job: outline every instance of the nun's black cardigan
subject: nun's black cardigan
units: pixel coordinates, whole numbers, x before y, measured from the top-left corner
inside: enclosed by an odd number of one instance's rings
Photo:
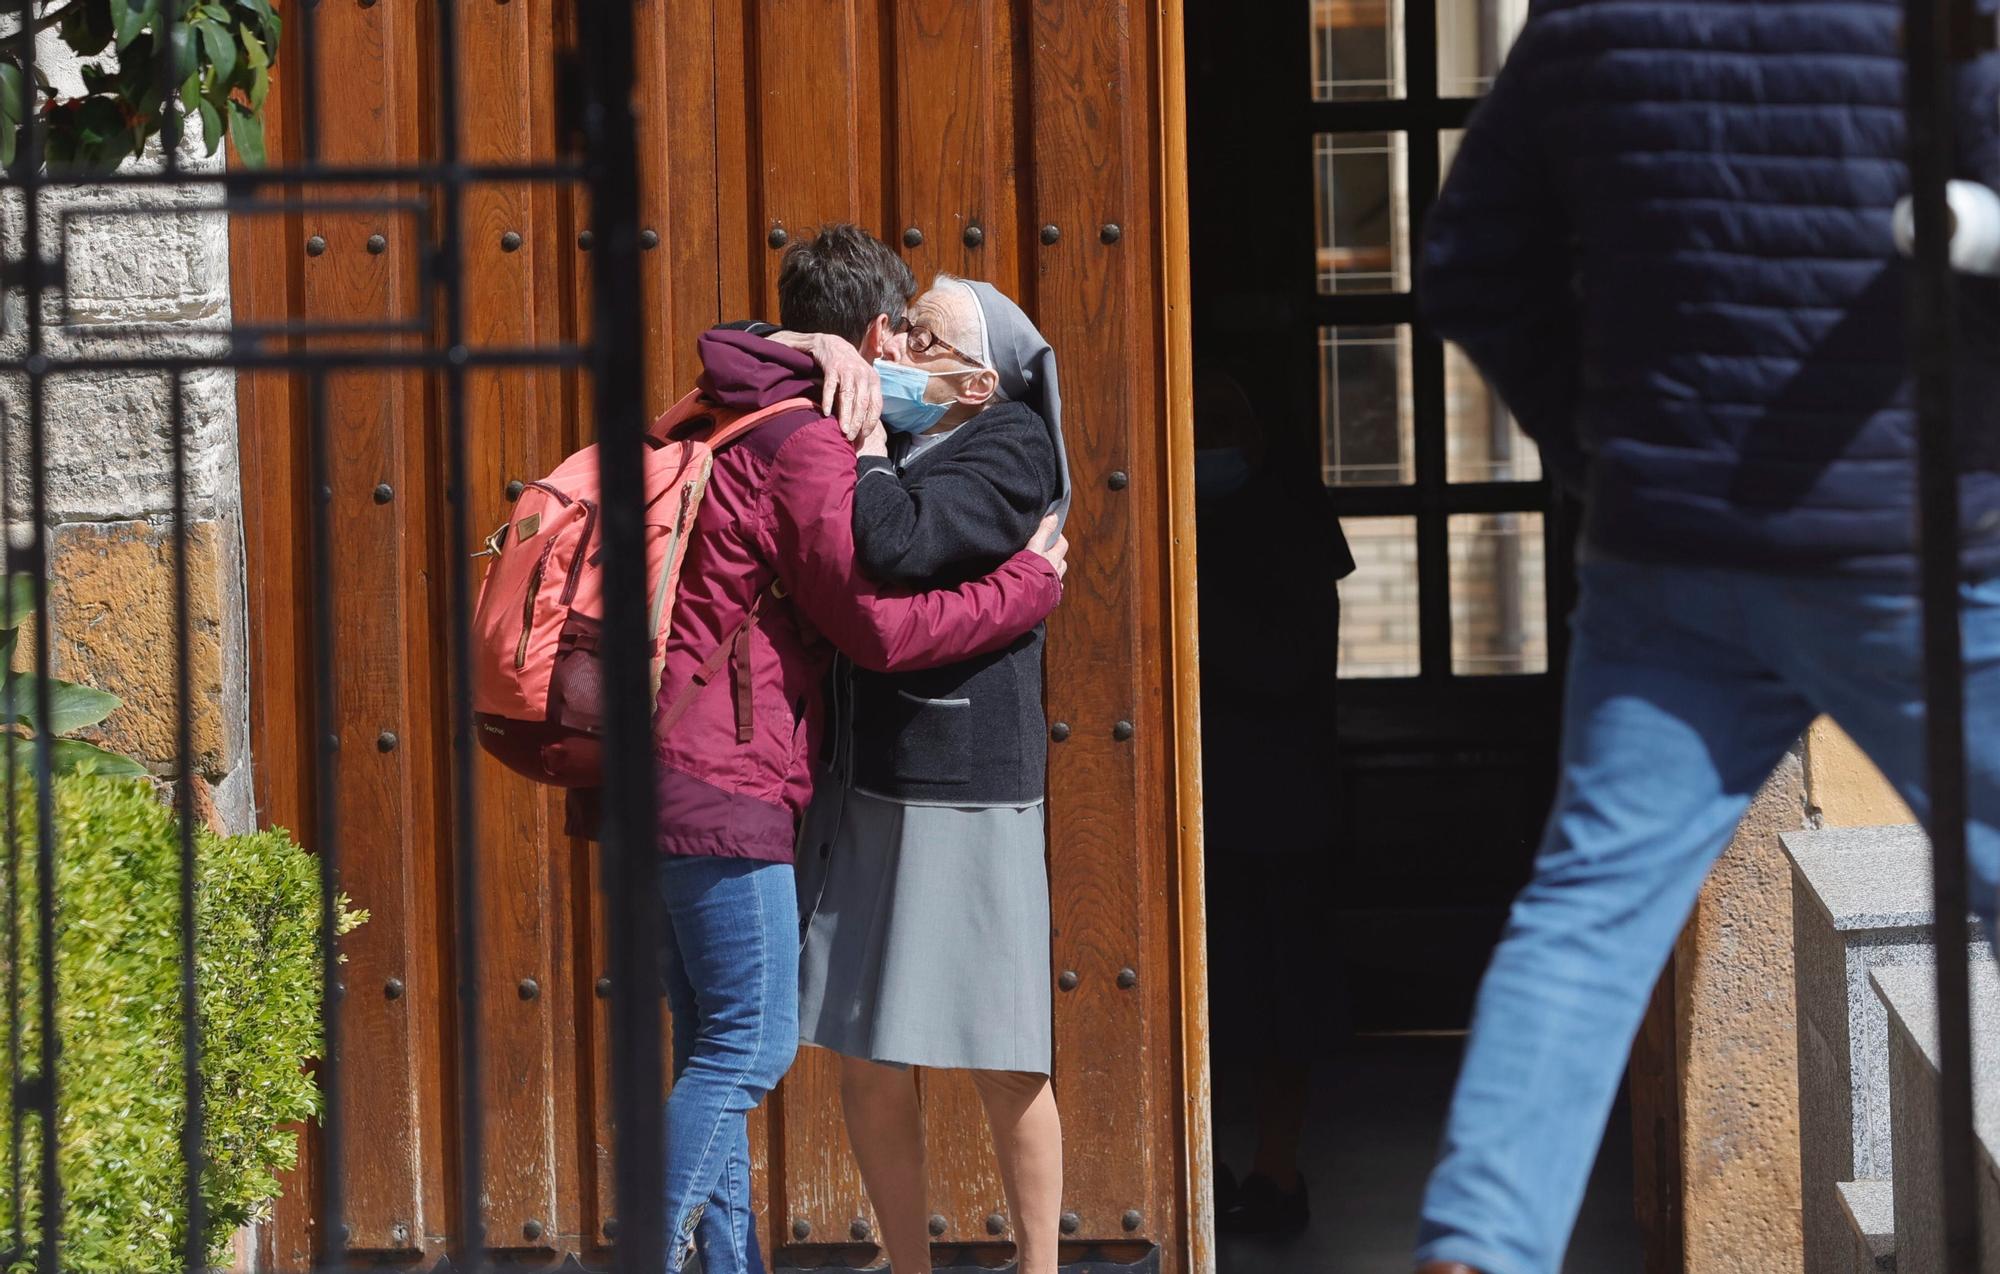
[[[921,588],[947,587],[983,577],[1025,547],[1060,489],[1060,472],[1050,431],[1035,410],[1023,404],[1003,401],[986,409],[900,468],[887,457],[862,457],[858,462],[853,526],[858,559],[864,570],[878,580]],[[1047,737],[1043,703],[1043,627],[1039,626],[1000,651],[938,669],[885,674],[857,670],[854,675],[854,784],[861,790],[903,801],[945,805],[1029,804],[1044,796]],[[900,436],[891,443],[898,457],[910,448]]]

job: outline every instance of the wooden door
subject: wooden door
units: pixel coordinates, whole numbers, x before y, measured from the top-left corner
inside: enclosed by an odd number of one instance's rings
[[[1073,566],[1048,647],[1057,1085],[1069,1151],[1065,1228],[1079,1258],[1200,1269],[1206,1134],[1198,886],[1186,401],[1186,271],[1179,127],[1178,11],[1115,0],[757,0],[641,0],[638,19],[649,399],[664,407],[693,379],[693,336],[716,320],[772,314],[782,246],[827,221],[855,221],[902,249],[922,280],[941,270],[989,280],[1020,299],[1060,352],[1074,477]],[[373,919],[350,939],[344,1000],[349,1242],[372,1259],[429,1264],[454,1228],[452,897],[444,649],[446,587],[437,387],[416,377],[372,371],[333,379],[337,721],[314,721],[309,674],[303,383],[273,375],[240,383],[260,811],[302,831],[319,799],[336,804],[349,892]],[[478,980],[485,1092],[487,1235],[496,1249],[527,1265],[604,1261],[615,1238],[602,1000],[603,944],[591,848],[562,838],[557,802],[483,761],[476,775],[484,898]],[[421,249],[438,231],[434,209],[412,214],[321,210],[239,218],[232,230],[238,319],[381,321],[419,316]],[[585,339],[586,210],[556,186],[490,185],[468,197],[464,223],[471,342],[515,346]],[[810,1049],[752,1125],[765,1249],[779,1266],[872,1264],[874,1228],[843,1134],[829,1061]],[[434,146],[435,31],[419,7],[322,5],[320,123],[330,160],[412,160]],[[542,159],[558,152],[555,69],[572,15],[553,0],[462,6],[459,60],[468,161]],[[485,371],[470,380],[473,526],[501,521],[513,484],[542,474],[589,434],[587,392],[572,373]],[[983,1261],[1009,1239],[1007,1211],[978,1104],[963,1077],[923,1075],[939,1242]],[[295,1176],[263,1247],[274,1269],[302,1268],[331,1219],[311,1216],[309,1170]],[[275,157],[301,158],[296,31],[277,80]],[[343,739],[336,789],[312,792],[310,740],[329,730]]]

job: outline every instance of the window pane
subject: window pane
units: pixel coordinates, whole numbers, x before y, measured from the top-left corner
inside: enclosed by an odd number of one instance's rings
[[[1407,517],[1343,518],[1342,527],[1357,565],[1355,572],[1340,582],[1341,612],[1338,675],[1342,677],[1416,677],[1420,668],[1416,519]]]
[[[1404,133],[1315,134],[1314,139],[1316,270],[1320,294],[1396,292],[1409,289],[1408,253],[1407,141]]]
[[[1377,100],[1403,97],[1403,0],[1310,0],[1312,100],[1319,102],[1345,100]]]
[[[1454,515],[1448,521],[1453,673],[1460,675],[1540,674],[1548,668],[1548,642],[1544,563],[1544,532],[1542,515],[1534,513]]]
[[[1463,129],[1441,129],[1439,133],[1440,161],[1439,173],[1441,189],[1450,172],[1465,134]]]
[[[1445,354],[1445,386],[1447,417],[1446,474],[1448,482],[1497,482],[1538,480],[1542,474],[1537,447],[1524,433],[1461,348],[1447,344]]]
[[[1412,482],[1414,472],[1410,334],[1407,326],[1379,327],[1321,327],[1319,331],[1322,461],[1322,481],[1328,486],[1391,485]]]
[[[1438,63],[1439,95],[1445,97],[1472,97],[1486,92],[1527,16],[1529,0],[1438,0]]]

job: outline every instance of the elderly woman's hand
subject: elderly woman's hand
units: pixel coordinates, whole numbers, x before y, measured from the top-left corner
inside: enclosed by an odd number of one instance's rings
[[[1060,533],[1061,519],[1052,513],[1044,519],[1029,542],[1029,549],[1042,558],[1053,568],[1060,580],[1066,575],[1069,540]]]
[[[820,408],[823,414],[836,418],[849,443],[858,443],[880,419],[882,407],[881,382],[872,365],[847,341],[831,334],[782,331],[771,334],[770,340],[811,355],[824,374]]]

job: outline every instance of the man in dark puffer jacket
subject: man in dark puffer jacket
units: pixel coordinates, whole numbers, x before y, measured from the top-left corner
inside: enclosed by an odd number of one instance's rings
[[[1463,344],[1542,448],[1549,468],[1588,498],[1558,800],[1535,867],[1484,980],[1439,1163],[1426,1196],[1418,1259],[1427,1273],[1557,1274],[1626,1053],[1658,974],[1707,872],[1764,779],[1816,713],[1832,714],[1925,814],[1915,532],[1915,425],[1902,309],[1908,274],[1892,248],[1891,208],[1907,190],[1898,7],[1890,0],[1554,0],[1537,8],[1468,134],[1427,229],[1420,278],[1422,310],[1438,334]],[[2000,880],[2000,284],[1968,280],[1961,295],[1959,418],[1974,897],[1990,921]],[[1958,71],[1958,176],[2000,185],[2000,59],[1989,53]]]

